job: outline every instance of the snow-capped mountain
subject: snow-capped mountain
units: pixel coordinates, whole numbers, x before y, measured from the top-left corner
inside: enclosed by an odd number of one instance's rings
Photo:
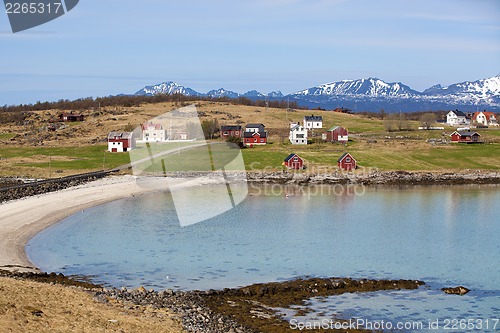
[[[243,97],[252,98],[264,98],[267,96],[255,90],[252,90],[247,92],[242,95]]]
[[[377,78],[367,78],[369,79],[349,80],[344,80],[337,82],[323,84],[319,86],[311,88],[291,94],[295,96],[326,96],[337,95],[356,96],[358,95],[372,97],[413,97],[419,95],[420,93],[401,83],[387,83]]]
[[[281,91],[273,91],[266,95],[269,97],[272,98],[280,98],[284,97],[284,96]]]
[[[241,95],[240,94],[235,92],[226,90],[224,88],[220,88],[216,90],[211,90],[205,94],[205,96],[215,98],[227,97],[230,98],[237,98]]]
[[[145,87],[135,93],[135,95],[143,95],[150,96],[158,94],[179,94],[187,96],[203,96],[199,93],[190,88],[187,88],[176,83],[172,81],[168,81],[162,83]]]
[[[320,85],[288,95],[300,104],[312,107],[321,107],[326,108],[342,106],[350,108],[356,111],[377,111],[383,109],[388,112],[400,111],[443,110],[453,108],[474,110],[481,108],[492,110],[500,110],[500,75],[494,77],[470,82],[457,83],[444,87],[439,84],[431,87],[421,92],[412,89],[408,86],[399,82],[393,83],[388,83],[376,78],[353,80],[346,80]]]
[[[329,83],[306,89],[285,96],[279,91],[274,91],[266,95],[254,90],[249,91],[243,95],[235,92],[223,89],[212,90],[204,94],[170,81],[155,85],[145,87],[137,92],[136,95],[172,94],[177,93],[189,96],[211,97],[216,98],[221,97],[236,98],[243,96],[254,100],[267,98],[277,100],[287,99],[296,101],[300,105],[311,107],[334,108],[342,106],[357,111],[379,111],[383,109],[387,112],[458,109],[465,110],[487,109],[493,111],[500,111],[500,75],[489,78],[473,81],[468,81],[445,86],[437,84],[421,92],[412,89],[408,86],[400,82],[389,83],[377,78],[372,78],[353,80],[345,80]]]
[[[487,103],[498,104],[500,101],[500,75],[490,78],[478,80],[471,82],[463,82],[450,85],[446,87],[439,85],[434,86],[424,91],[423,94],[428,96],[435,97],[450,98],[466,102],[479,103]]]

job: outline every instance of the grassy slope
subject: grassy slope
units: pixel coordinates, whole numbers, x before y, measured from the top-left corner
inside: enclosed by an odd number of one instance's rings
[[[360,166],[382,170],[397,170],[458,171],[466,169],[500,169],[500,129],[482,129],[478,131],[484,140],[492,144],[476,145],[448,144],[435,146],[425,141],[430,138],[438,139],[447,138],[454,129],[450,127],[442,131],[425,131],[387,132],[384,128],[384,122],[379,119],[330,112],[309,110],[305,111],[287,112],[281,109],[266,109],[257,107],[235,106],[228,103],[205,102],[197,104],[197,109],[205,115],[199,119],[217,119],[220,124],[239,124],[263,122],[270,134],[270,144],[242,151],[247,170],[280,170],[284,158],[291,152],[297,153],[306,159],[308,170],[321,169],[332,170],[336,169],[336,160],[345,151],[351,152]],[[102,143],[92,145],[89,143],[92,138],[105,136],[108,130],[119,130],[129,123],[135,125],[175,108],[169,104],[158,104],[118,110],[120,116],[110,117],[107,113],[97,117],[89,117],[87,122],[74,123],[64,131],[83,133],[81,141],[74,135],[66,145],[63,140],[51,141],[41,147],[32,147],[26,144],[20,145],[11,142],[7,145],[0,145],[0,175],[13,175],[47,177],[57,172],[57,176],[115,167],[129,162],[129,155],[125,153],[113,154],[105,152],[106,146]],[[296,146],[288,143],[288,129],[290,121],[302,122],[304,115],[323,115],[325,130],[337,124],[349,128],[351,140],[347,147],[338,144],[318,143],[306,146]],[[15,133],[0,134],[0,140],[10,140]],[[322,130],[309,133],[314,137],[320,137]],[[168,170],[176,169],[166,158]],[[418,127],[418,122],[411,122],[412,129]],[[198,169],[197,163],[193,158],[193,169]],[[23,133],[24,128],[20,128],[17,133]]]

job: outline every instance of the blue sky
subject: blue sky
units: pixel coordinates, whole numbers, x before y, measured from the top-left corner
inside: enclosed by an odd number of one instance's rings
[[[346,79],[377,77],[388,82],[400,81],[419,91],[438,83],[445,85],[468,80],[475,80],[500,74],[500,0],[246,0],[189,0],[179,1],[157,0],[81,0],[74,9],[58,19],[24,32],[12,34],[3,6],[0,12],[0,105],[92,97],[134,92],[146,85],[172,80],[201,92],[221,87],[243,93],[252,89],[267,93],[277,89],[286,94],[321,84]]]

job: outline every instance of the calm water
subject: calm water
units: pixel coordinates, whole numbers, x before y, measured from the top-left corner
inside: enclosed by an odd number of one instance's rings
[[[254,189],[242,204],[218,217],[186,227],[180,227],[169,193],[142,196],[114,202],[83,211],[44,231],[32,239],[27,246],[28,257],[43,270],[61,272],[67,275],[91,275],[96,282],[116,286],[156,288],[199,289],[234,287],[259,282],[279,281],[301,276],[344,276],[366,278],[403,278],[424,280],[429,285],[415,292],[385,292],[360,295],[356,294],[311,301],[312,306],[319,311],[301,319],[310,320],[336,315],[350,319],[355,314],[371,319],[389,318],[396,320],[443,318],[500,318],[500,186],[455,186],[451,187],[378,188],[352,189],[341,194],[340,188],[324,187],[312,188],[310,193],[288,190],[289,198],[278,188]],[[464,285],[473,291],[464,297],[445,295],[438,289],[444,286]],[[198,188],[206,194],[201,196],[210,201],[211,186]],[[294,312],[287,312],[290,319]]]

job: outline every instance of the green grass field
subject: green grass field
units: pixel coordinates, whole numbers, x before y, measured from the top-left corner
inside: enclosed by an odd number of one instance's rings
[[[92,145],[92,146],[55,148],[47,147],[20,147],[8,146],[0,148],[0,159],[10,167],[21,171],[26,168],[35,168],[46,169],[50,167],[53,170],[63,170],[67,171],[76,170],[86,170],[91,171],[105,169],[110,169],[125,164],[129,163],[129,157],[127,153],[120,154],[106,152],[106,145]],[[6,167],[2,165],[2,170]]]
[[[468,145],[457,144],[432,145],[427,139],[449,139],[449,135],[455,128],[447,127],[443,130],[426,131],[418,130],[419,122],[411,121],[408,127],[414,130],[388,133],[383,120],[355,115],[342,114],[333,112],[321,112],[324,122],[324,128],[310,133],[314,137],[314,143],[306,146],[291,145],[286,136],[289,121],[302,121],[304,116],[318,111],[300,111],[287,113],[283,110],[275,110],[271,112],[255,112],[255,108],[237,109],[230,105],[222,105],[212,106],[208,105],[206,111],[209,115],[214,107],[229,113],[237,114],[243,120],[256,122],[263,121],[270,130],[270,144],[241,150],[246,170],[263,171],[283,170],[282,162],[291,153],[297,153],[306,160],[307,171],[320,169],[332,171],[336,170],[337,160],[344,152],[350,152],[357,161],[359,166],[381,170],[436,171],[461,171],[467,169],[500,170],[500,128],[478,129],[485,144]],[[144,158],[143,165],[138,167],[146,171],[160,172],[167,171],[204,171],[213,168],[218,169],[233,157],[232,151],[228,155],[217,151],[218,145],[213,146],[214,151],[207,152],[207,147],[193,148],[163,157],[150,159],[151,157],[166,150],[173,150],[188,147],[199,142],[151,144],[149,148],[143,145],[129,153],[110,153],[106,151],[106,145],[86,145],[75,147],[32,147],[21,145],[0,145],[0,176],[12,175],[23,176],[28,175],[44,178],[55,173],[63,175],[113,168],[130,163],[130,159],[136,161]],[[334,125],[339,125],[350,129],[350,140],[347,146],[320,142],[321,133]],[[15,134],[0,134],[0,140],[10,140]],[[222,139],[214,142],[222,143]],[[76,126],[76,122],[69,125]]]

